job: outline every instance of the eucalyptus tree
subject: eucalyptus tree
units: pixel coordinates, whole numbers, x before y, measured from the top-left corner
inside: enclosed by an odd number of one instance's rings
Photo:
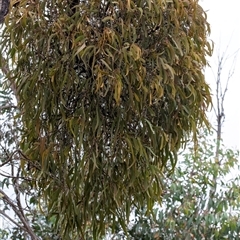
[[[56,227],[66,240],[78,236],[84,237],[86,228],[91,229],[95,238],[99,234],[103,234],[107,226],[119,223],[124,227],[127,223],[132,205],[141,206],[147,203],[147,210],[151,211],[153,204],[161,199],[162,188],[161,184],[163,172],[172,172],[177,160],[177,152],[193,135],[194,141],[199,125],[208,124],[205,112],[211,102],[209,87],[204,78],[203,69],[207,64],[206,56],[211,54],[211,45],[206,38],[210,30],[206,15],[196,0],[134,0],[94,0],[90,1],[50,0],[35,1],[25,0],[11,2],[9,13],[5,19],[6,26],[3,31],[1,41],[1,67],[5,74],[6,81],[15,94],[18,102],[19,116],[22,123],[20,147],[22,174],[31,178],[30,186],[38,191],[38,195],[48,206],[49,216],[55,216]]]

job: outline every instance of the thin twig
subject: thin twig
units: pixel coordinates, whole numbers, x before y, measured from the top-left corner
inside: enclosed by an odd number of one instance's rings
[[[15,150],[8,158],[8,159],[1,164],[0,163],[0,167],[3,167],[4,166],[13,160],[13,156],[17,153],[19,153],[19,150]]]

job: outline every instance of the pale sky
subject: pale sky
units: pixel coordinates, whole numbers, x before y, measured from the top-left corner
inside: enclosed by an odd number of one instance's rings
[[[206,69],[206,80],[209,82],[214,94],[214,77],[213,73],[216,74],[217,70],[217,59],[219,54],[226,52],[226,56],[231,56],[235,51],[239,50],[235,67],[235,72],[229,83],[225,101],[225,113],[226,119],[223,128],[223,136],[224,144],[228,147],[232,147],[240,149],[240,78],[240,27],[239,0],[230,0],[226,1],[222,0],[200,0],[199,2],[207,13],[209,22],[211,25],[211,34],[210,38],[215,43],[215,47],[213,57],[209,61],[212,69]],[[230,57],[224,67],[222,81],[226,81],[228,73],[233,62],[233,57]],[[209,117],[213,124],[215,119],[212,113]]]

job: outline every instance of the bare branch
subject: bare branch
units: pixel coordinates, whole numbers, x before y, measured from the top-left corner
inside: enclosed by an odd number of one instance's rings
[[[19,227],[21,230],[26,231],[26,229],[24,227],[14,220],[7,214],[2,210],[0,210],[0,215],[4,216],[6,218],[15,225]]]
[[[226,84],[225,89],[222,96],[222,108],[223,110],[223,105],[225,98],[226,93],[228,89],[229,80],[231,79],[235,72],[235,68],[237,59],[237,55],[239,51],[238,49],[234,54],[233,57],[234,57],[230,70],[229,70]]]
[[[227,56],[226,54],[228,47],[228,45],[226,49],[221,55],[218,55],[218,65],[216,81],[216,103],[217,107],[214,110],[217,122],[217,130],[216,128],[217,136],[217,140],[220,141],[221,139],[221,132],[222,126],[225,120],[224,106],[225,98],[227,92],[230,79],[232,78],[235,72],[235,68],[236,64],[237,56],[239,49],[236,51],[231,55]],[[224,67],[227,61],[233,57],[233,61],[231,66],[228,72],[228,76],[227,76],[225,85],[223,88],[222,81],[222,75]]]
[[[13,160],[13,156],[17,153],[19,153],[19,150],[15,150],[8,158],[7,160],[0,164],[0,167],[2,167],[6,165]]]
[[[17,109],[17,106],[11,105],[6,105],[4,106],[0,106],[0,111],[8,109],[12,109],[13,108]]]
[[[5,174],[1,172],[0,175],[7,178],[12,179],[16,179],[16,178],[27,181],[33,181],[33,179],[31,179],[23,177],[18,177]]]
[[[14,179],[13,182],[14,183],[13,186],[16,196],[17,204],[19,210],[22,216],[25,220],[26,222],[27,220],[26,218],[23,211],[23,207],[21,203],[20,197],[19,184],[19,178],[20,168],[18,168],[17,178]]]
[[[31,236],[32,240],[40,240],[35,234],[26,218],[25,217],[22,213],[22,212],[14,203],[8,196],[5,192],[0,189],[0,193],[1,197],[6,204],[10,206],[15,213],[21,221],[26,229],[26,232]]]
[[[225,97],[227,92],[230,79],[233,77],[235,70],[236,60],[239,50],[237,50],[232,56],[234,57],[230,70],[229,69],[228,74],[224,88],[223,89],[222,79],[222,75],[224,66],[226,62],[230,57],[226,55],[226,51],[221,54],[222,55],[218,55],[218,64],[216,80],[216,108],[214,108],[217,124],[216,134],[216,138],[215,161],[220,167],[222,164],[223,159],[219,159],[220,153],[220,144],[223,124],[225,120],[224,107]],[[214,178],[213,176],[212,183],[212,187],[210,190],[209,195],[211,199],[215,194],[217,188],[217,184],[218,172]],[[207,205],[207,209],[209,210],[211,209],[210,200],[210,198]],[[229,44],[226,48],[226,50],[228,49]]]

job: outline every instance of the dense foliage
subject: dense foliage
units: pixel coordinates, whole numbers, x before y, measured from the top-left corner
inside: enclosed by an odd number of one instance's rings
[[[95,238],[98,233],[103,233],[109,222],[113,225],[119,221],[123,228],[127,223],[132,205],[140,206],[146,203],[149,211],[155,202],[160,200],[162,175],[164,171],[171,172],[175,165],[177,151],[187,140],[191,132],[195,134],[199,125],[207,123],[205,113],[210,101],[209,88],[205,81],[202,71],[207,63],[205,57],[211,53],[211,47],[207,39],[209,28],[205,13],[196,0],[148,1],[144,0],[92,1],[49,0],[35,1],[22,0],[12,2],[10,12],[5,21],[6,25],[1,38],[1,69],[11,62],[6,78],[6,83],[16,90],[19,112],[22,122],[21,142],[22,174],[31,177],[31,187],[37,189],[40,198],[47,202],[49,214],[56,216],[56,226],[66,239],[73,239],[73,234],[84,235],[85,227],[92,227]]]
[[[223,144],[220,145],[219,158],[221,165],[216,164],[215,152],[216,144],[211,135],[205,133],[199,140],[199,147],[197,153],[192,146],[189,151],[182,154],[174,173],[169,179],[165,179],[163,184],[164,192],[162,204],[154,207],[154,217],[146,215],[146,206],[139,208],[135,208],[131,215],[131,220],[125,233],[120,225],[115,226],[113,234],[107,234],[103,239],[121,240],[128,239],[150,240],[195,239],[213,239],[217,240],[222,239],[239,239],[240,235],[240,196],[239,191],[240,177],[238,173],[239,169],[238,164],[239,152],[231,149],[226,148]],[[31,211],[25,215],[30,219],[30,224],[37,236],[44,240],[57,239],[62,239],[57,232],[54,232],[54,227],[55,218],[46,218],[43,211],[38,208],[37,198],[32,198],[29,202]],[[17,226],[7,229],[0,229],[0,235],[1,239],[23,239],[26,234]],[[210,192],[216,179],[217,191],[209,198]],[[85,232],[85,238],[89,240],[93,240],[91,231]]]

